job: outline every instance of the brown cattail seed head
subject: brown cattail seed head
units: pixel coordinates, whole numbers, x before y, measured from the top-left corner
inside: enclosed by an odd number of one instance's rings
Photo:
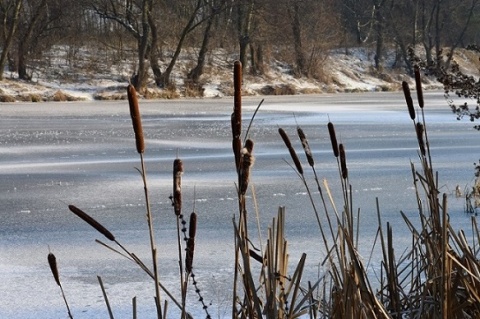
[[[195,242],[194,238],[190,238],[187,240],[186,251],[185,266],[187,273],[191,273],[192,271],[193,260],[194,254]]]
[[[240,169],[239,174],[240,172],[240,194],[245,195],[249,183],[250,171],[253,165],[254,161],[253,152],[253,148],[254,144],[252,140],[248,139],[245,144],[245,147],[242,149]]]
[[[55,255],[53,253],[49,253],[48,256],[48,263],[54,278],[58,286],[62,286],[61,285],[59,278],[59,274],[57,266],[56,259]]]
[[[232,117],[232,127],[234,138],[240,137],[241,133],[242,109],[242,65],[240,61],[235,61],[234,66],[234,111]]]
[[[296,168],[299,174],[303,175],[303,168],[297,155],[291,143],[289,138],[286,133],[282,128],[279,128],[278,130],[288,150]]]
[[[339,154],[339,152],[336,135],[333,123],[329,122],[327,125],[331,142],[333,152],[335,157],[338,158]]]
[[[129,102],[130,114],[132,121],[135,136],[136,144],[136,148],[138,153],[144,153],[145,148],[143,132],[141,118],[139,110],[138,100],[136,91],[133,85],[129,84],[127,88],[127,93]]]
[[[68,208],[69,206],[70,211],[82,219],[95,229],[102,234],[108,239],[112,241],[116,241],[114,235],[94,219],[80,209],[73,205],[69,205]]]
[[[346,158],[345,149],[343,144],[340,144],[339,147],[340,158],[342,177],[343,179],[347,179],[348,177],[348,169],[346,163]]]
[[[314,167],[314,161],[312,152],[305,134],[304,134],[303,130],[299,127],[297,127],[297,132],[301,142],[308,162],[311,167]]]
[[[422,156],[425,156],[426,154],[425,144],[424,141],[423,137],[424,133],[424,128],[422,123],[418,122],[416,125],[416,130],[417,138],[420,150]]]
[[[408,109],[410,117],[413,120],[415,120],[415,116],[416,116],[412,98],[411,95],[410,89],[408,84],[406,81],[402,81],[402,86],[404,94]]]
[[[196,232],[197,218],[197,214],[194,212],[193,211],[190,215],[189,226],[189,237],[191,238],[195,238]]]
[[[237,170],[241,169],[240,168],[241,155],[242,143],[240,137],[236,137],[238,138],[233,138],[232,143],[232,147],[235,159],[235,162]]]
[[[173,165],[173,201],[174,211],[177,216],[181,215],[182,202],[182,194],[181,190],[182,186],[181,182],[181,178],[183,171],[183,162],[179,159],[175,159]]]
[[[424,103],[422,85],[421,80],[420,69],[418,65],[416,65],[414,69],[415,77],[416,89],[417,93],[417,97],[420,109],[424,107]]]

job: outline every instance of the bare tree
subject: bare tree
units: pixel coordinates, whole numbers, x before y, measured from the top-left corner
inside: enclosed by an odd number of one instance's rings
[[[3,42],[1,55],[0,56],[0,80],[3,80],[3,76],[8,54],[12,43],[15,32],[16,32],[23,3],[23,0],[8,1],[2,0],[0,3],[0,12],[2,20],[2,29],[3,27],[2,38]]]

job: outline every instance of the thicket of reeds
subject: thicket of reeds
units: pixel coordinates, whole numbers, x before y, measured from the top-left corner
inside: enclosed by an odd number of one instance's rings
[[[373,283],[360,255],[358,247],[360,211],[354,211],[352,189],[349,178],[346,145],[337,141],[334,123],[328,122],[324,130],[330,137],[333,158],[337,163],[341,194],[332,194],[329,182],[318,177],[316,163],[305,132],[298,126],[296,132],[304,154],[299,156],[286,131],[282,127],[278,130],[292,161],[291,166],[303,183],[318,224],[319,237],[328,255],[321,263],[323,271],[318,278],[303,278],[306,255],[295,261],[289,260],[288,243],[285,237],[285,208],[279,207],[266,238],[261,238],[248,229],[248,220],[255,218],[256,212],[248,212],[246,202],[256,197],[246,196],[249,191],[251,170],[254,162],[254,142],[248,138],[251,122],[244,125],[242,113],[242,66],[237,62],[234,66],[234,105],[231,117],[233,165],[237,173],[238,212],[232,212],[232,225],[235,241],[234,277],[232,281],[231,318],[238,318],[400,318],[480,318],[480,263],[478,259],[480,236],[475,217],[471,217],[473,233],[469,240],[463,230],[455,231],[449,223],[447,195],[439,191],[437,174],[433,169],[419,69],[415,69],[417,101],[416,107],[407,82],[402,83],[408,113],[412,121],[412,134],[416,135],[418,143],[418,163],[410,163],[415,192],[412,197],[418,204],[418,220],[412,220],[400,212],[411,234],[411,245],[398,257],[394,250],[395,235],[390,224],[383,221],[381,211],[377,209],[378,223],[377,244],[382,256],[380,273]],[[172,303],[180,309],[181,318],[190,318],[189,309],[194,300],[187,300],[187,289],[193,289],[197,294],[206,318],[211,318],[194,275],[194,257],[197,216],[194,211],[186,222],[182,209],[182,175],[184,170],[181,158],[173,161],[173,187],[171,196],[173,211],[177,218],[177,230],[180,296],[175,296],[163,285],[157,265],[157,251],[149,203],[147,177],[143,158],[145,147],[137,98],[133,86],[128,86],[128,95],[137,151],[140,156],[141,167],[139,172],[144,184],[147,220],[150,237],[151,262],[144,262],[117,241],[114,235],[92,217],[72,204],[68,208],[109,240],[109,244],[96,240],[101,244],[129,259],[152,278],[158,318],[168,318],[168,305]],[[49,254],[48,258],[56,283],[62,288],[54,254]],[[99,278],[109,314],[113,317],[102,282]],[[72,313],[64,296],[69,316],[73,318]],[[313,176],[313,185],[306,177]],[[135,298],[132,304],[135,319]],[[305,170],[311,170],[314,174],[306,174]]]

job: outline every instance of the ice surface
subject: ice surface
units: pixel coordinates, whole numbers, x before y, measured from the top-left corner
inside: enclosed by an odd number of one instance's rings
[[[135,168],[140,166],[135,147],[126,102],[92,102],[62,105],[55,104],[0,106],[0,154],[0,194],[2,201],[0,224],[0,318],[46,319],[67,317],[60,293],[48,268],[47,253],[53,251],[59,263],[61,278],[75,318],[106,318],[106,311],[96,276],[103,276],[116,316],[121,318],[131,317],[131,298],[138,296],[139,318],[154,318],[153,289],[151,281],[132,264],[93,242],[100,235],[68,211],[67,204],[74,204],[88,212],[113,232],[119,240],[148,262],[149,256],[144,197],[140,176]],[[284,97],[267,97],[254,121],[249,136],[255,141],[254,154],[256,158],[251,180],[255,190],[263,236],[279,205],[287,208],[287,232],[292,262],[298,259],[303,251],[307,253],[306,280],[316,277],[319,262],[326,256],[319,241],[311,241],[319,233],[306,190],[289,165],[291,161],[277,131],[279,125],[285,129],[303,162],[304,157],[295,132],[297,124],[303,128],[310,142],[320,177],[328,180],[335,196],[340,195],[336,162],[332,155],[326,124],[330,119],[335,125],[338,139],[345,145],[355,207],[361,208],[361,253],[368,257],[376,229],[375,198],[379,198],[383,221],[393,223],[399,248],[409,242],[399,211],[414,219],[417,213],[411,179],[410,162],[417,162],[416,139],[401,93],[367,93]],[[177,296],[179,290],[176,246],[175,219],[168,196],[172,193],[172,164],[177,156],[184,161],[185,172],[183,177],[184,207],[186,216],[195,208],[198,214],[197,247],[194,264],[200,285],[214,317],[229,317],[233,260],[233,241],[232,218],[236,211],[234,163],[231,148],[230,115],[232,111],[232,99],[213,99],[146,102],[141,104],[147,148],[145,156],[157,237],[162,282]],[[458,122],[450,112],[440,92],[426,93],[426,118],[435,168],[439,170],[441,191],[449,194],[450,219],[456,227],[469,228],[471,218],[463,213],[463,202],[451,195],[457,184],[463,189],[472,183],[473,164],[478,158],[478,134],[469,122]],[[244,130],[259,102],[258,97],[244,97]],[[204,317],[196,296],[189,296],[191,311],[197,317]],[[379,267],[378,258],[374,256],[369,265]],[[249,196],[249,210],[254,212],[253,199]],[[170,303],[171,316],[175,317],[175,306]],[[306,176],[313,182],[313,175],[306,169]]]

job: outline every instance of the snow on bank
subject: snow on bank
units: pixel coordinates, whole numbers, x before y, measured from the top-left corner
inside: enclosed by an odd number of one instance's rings
[[[280,61],[271,61],[270,66],[263,76],[244,75],[244,95],[280,95],[345,92],[366,92],[399,90],[401,81],[412,81],[402,68],[393,68],[395,57],[392,53],[385,61],[386,66],[381,72],[374,69],[374,50],[366,48],[353,48],[334,51],[324,59],[322,80],[294,76],[290,66]],[[66,48],[58,47],[55,52],[51,52],[45,67],[36,70],[30,82],[18,80],[15,73],[5,71],[5,80],[0,82],[0,102],[12,102],[17,101],[36,102],[49,100],[64,101],[105,99],[125,99],[125,86],[135,67],[127,63],[114,65],[107,61],[92,67],[89,63],[87,50],[78,56],[79,61],[69,62]],[[220,97],[232,95],[231,73],[234,58],[225,52],[216,54],[211,59],[201,79],[204,97]],[[173,96],[190,96],[182,82],[194,57],[190,54],[184,54],[177,64],[172,75],[176,87]],[[458,49],[455,58],[463,70],[470,74],[478,76],[479,72],[478,61],[478,52]],[[155,88],[153,84],[149,86],[150,98],[167,97],[167,93]],[[424,79],[428,88],[440,89],[441,85],[434,80]]]

